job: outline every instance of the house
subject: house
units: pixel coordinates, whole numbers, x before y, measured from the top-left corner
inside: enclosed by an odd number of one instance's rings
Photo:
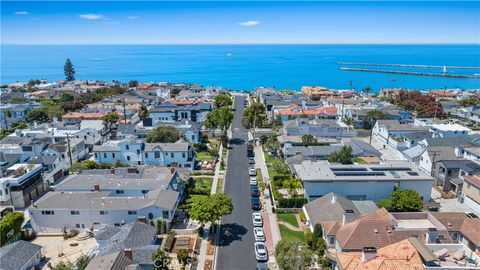
[[[419,164],[419,168],[424,172],[432,176],[432,171],[435,167],[436,162],[440,160],[456,160],[461,159],[455,153],[455,148],[447,146],[442,146],[436,147],[430,146],[426,147],[425,151],[421,154]]]
[[[341,223],[335,233],[328,233],[330,237],[334,237],[334,247],[337,252],[360,252],[365,247],[371,247],[377,249],[387,246],[393,243],[407,239],[410,237],[415,237],[427,243],[451,243],[452,241],[446,227],[435,218],[431,213],[425,212],[401,212],[389,213],[383,207],[366,215],[361,216],[349,221],[345,224],[341,221],[336,221],[337,224]]]
[[[411,237],[378,249],[371,247],[364,247],[361,252],[342,252],[336,253],[337,260],[334,269],[338,270],[345,269],[366,269],[379,270],[402,269],[425,269],[429,270],[440,269],[478,269],[480,264],[477,262],[480,260],[479,256],[463,244],[451,244],[425,243],[415,237]]]
[[[98,246],[93,252],[98,255],[91,261],[86,269],[153,269],[152,253],[160,248],[156,235],[156,228],[144,223],[142,218],[137,221],[131,222],[119,227],[105,227],[95,232],[93,237],[97,240]]]
[[[336,221],[340,221],[345,222],[349,219],[375,211],[378,209],[376,205],[373,201],[351,201],[335,193],[331,192],[304,205],[302,209],[307,221],[308,228],[313,232],[315,225],[320,224],[325,224],[325,222]]]
[[[368,112],[376,110],[380,110],[391,120],[397,120],[402,123],[406,121],[411,118],[411,113],[408,111],[396,109],[374,108],[369,109],[365,108],[360,108],[357,106],[352,106],[354,107],[344,109],[344,118],[350,118],[354,120],[353,126],[356,128],[362,128],[364,125],[364,120],[366,119]]]
[[[144,143],[142,140],[128,139],[113,141],[109,141],[100,146],[95,145],[93,149],[95,160],[99,163],[108,163],[113,164],[119,161],[121,164],[136,165],[154,165],[175,166],[193,168],[195,163],[194,154],[191,145],[187,142],[180,140],[174,143]]]
[[[462,192],[463,199],[464,204],[468,205],[469,207],[473,209],[478,213],[480,213],[480,176],[478,175],[471,175],[463,177],[464,181]]]
[[[2,270],[29,270],[37,267],[40,263],[43,257],[42,252],[42,246],[25,241],[21,240],[0,248],[0,266]]]
[[[329,193],[334,192],[351,200],[370,200],[377,201],[389,197],[390,193],[396,188],[405,189],[413,189],[417,191],[425,202],[430,201],[431,190],[433,182],[433,178],[418,170],[416,166],[406,161],[390,161],[380,165],[374,164],[349,165],[331,164],[327,161],[305,161],[300,164],[294,165],[294,171],[298,178],[302,181],[305,191],[305,197],[310,201]]]
[[[349,130],[336,122],[331,120],[322,119],[310,120],[300,119],[296,119],[285,122],[281,130],[279,135],[295,135],[293,136],[312,135],[318,137],[332,138],[355,137],[357,135],[356,131]]]
[[[406,140],[403,136],[412,133],[416,133],[429,130],[428,127],[415,126],[409,123],[405,124],[400,123],[398,120],[378,120],[373,127],[372,132],[372,138],[385,148],[389,147],[394,150],[402,151],[407,149],[411,147],[410,142]]]
[[[478,174],[480,173],[480,164],[477,163],[470,160],[462,159],[457,159],[453,160],[438,160],[435,164],[435,169],[433,173],[433,177],[435,178],[435,185],[441,187],[444,192],[453,192],[457,196],[461,194],[463,189],[464,177],[469,175]]]
[[[63,228],[70,229],[83,229],[94,228],[104,226],[118,226],[136,220],[139,216],[152,220],[163,219],[167,221],[169,227],[179,202],[179,192],[173,190],[159,189],[154,189],[147,192],[140,196],[120,196],[121,194],[113,193],[106,191],[102,191],[101,187],[95,186],[93,191],[70,192],[56,191],[50,191],[28,208],[33,228],[37,231],[49,232],[52,231],[57,231]]]
[[[472,131],[472,130],[468,128],[458,124],[433,124],[431,127],[431,132],[433,133],[433,137],[436,138],[443,138],[460,137],[469,135]]]
[[[82,120],[102,120],[105,115],[109,112],[69,112],[61,117],[63,122],[68,125],[79,124],[80,124]],[[117,114],[122,115],[122,114],[117,112]]]
[[[10,128],[12,123],[21,122],[25,122],[27,114],[34,109],[42,107],[41,105],[35,102],[28,102],[19,104],[11,103],[4,103],[0,104],[0,128]]]
[[[361,141],[357,139],[352,138],[351,140],[343,144],[321,145],[303,146],[294,146],[288,143],[285,143],[282,149],[284,158],[291,157],[295,155],[301,154],[314,160],[325,159],[329,157],[332,153],[336,151],[340,151],[344,146],[348,146],[352,148],[352,157],[381,157],[381,153],[369,144]]]
[[[2,178],[0,178],[0,201],[2,205],[10,205],[18,208],[22,208],[28,205],[32,201],[45,192],[45,185],[42,176],[43,166],[38,164],[30,164],[20,163],[11,166],[2,172]]]
[[[477,228],[480,228],[480,219],[476,218],[472,218],[468,217],[465,213],[453,212],[435,212],[437,213],[432,213],[439,222],[444,225],[450,234],[451,238],[465,245],[470,249],[475,252],[480,252],[480,235]]]
[[[15,136],[18,131],[17,129],[16,133],[10,135],[0,140],[0,150],[5,153],[20,154],[29,157],[39,156],[43,150],[47,146],[51,143],[52,139],[47,137],[21,137]]]
[[[302,86],[301,89],[301,91],[311,99],[320,99],[324,97],[335,95],[335,93],[330,91],[325,87],[319,86]]]
[[[464,151],[464,155],[463,157],[470,160],[480,160],[480,147],[468,147],[463,149]]]
[[[153,125],[157,125],[158,122],[169,122],[181,120],[188,120],[194,122],[203,122],[206,118],[207,113],[213,109],[211,101],[200,99],[196,100],[172,100],[153,107],[149,111],[149,117],[152,118]]]
[[[293,105],[287,108],[282,109],[274,110],[273,117],[278,117],[284,122],[290,120],[299,118],[314,119],[335,119],[337,115],[337,111],[336,107],[325,107],[321,106],[313,107],[308,107],[305,103],[301,105]]]
[[[176,128],[181,132],[183,139],[193,144],[200,143],[200,132],[202,125],[202,123],[187,121],[189,120],[183,120],[185,121],[165,122],[161,123],[157,122],[158,125],[165,126],[172,126]],[[125,136],[129,134],[135,135],[139,138],[145,138],[149,131],[153,129],[151,118],[147,118],[141,123],[136,126],[134,132],[132,127],[129,126],[130,130],[121,130],[119,125],[119,131]]]

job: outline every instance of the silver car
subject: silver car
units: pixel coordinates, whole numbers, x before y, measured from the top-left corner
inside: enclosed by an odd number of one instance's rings
[[[264,231],[262,227],[255,227],[254,229],[254,233],[255,241],[258,242],[264,242],[265,240],[265,236]]]
[[[254,244],[255,248],[255,253],[257,261],[267,261],[268,259],[268,254],[266,245],[262,242],[257,242]]]
[[[254,227],[262,227],[263,225],[263,219],[261,214],[257,212],[253,213],[252,214],[252,220]]]

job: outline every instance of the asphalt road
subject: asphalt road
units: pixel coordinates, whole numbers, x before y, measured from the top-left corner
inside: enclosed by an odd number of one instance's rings
[[[232,125],[232,131],[231,148],[228,157],[228,165],[225,183],[225,193],[231,195],[234,205],[234,209],[231,215],[223,216],[217,258],[216,269],[221,270],[239,269],[240,270],[247,269],[251,270],[256,269],[256,261],[254,251],[254,245],[253,226],[251,218],[252,212],[250,198],[250,189],[248,171],[248,165],[246,145],[243,143],[247,141],[247,130],[242,127],[241,122],[244,97],[236,96],[234,103],[234,117]]]

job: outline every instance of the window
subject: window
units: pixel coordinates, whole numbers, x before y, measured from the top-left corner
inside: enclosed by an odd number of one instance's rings
[[[195,139],[195,135],[192,135],[191,138],[193,142]]]
[[[98,158],[98,154],[96,152],[95,154],[95,158]]]
[[[80,213],[80,212],[76,210],[72,210],[71,212],[70,210],[71,215],[79,215]]]
[[[145,158],[148,158],[148,153],[145,153]]]
[[[186,156],[186,154],[184,153],[182,153],[182,158],[185,158]]]
[[[130,156],[127,156],[127,160],[130,161]]]
[[[174,158],[174,153],[172,151],[171,156],[171,158]]]
[[[163,219],[169,219],[169,211],[162,211],[162,215]]]
[[[110,213],[107,211],[101,210],[100,213],[100,215],[107,215]]]
[[[141,165],[141,161],[137,161],[137,165]]]
[[[112,153],[112,158],[115,158],[115,153]]]
[[[42,211],[42,215],[54,215],[54,211],[44,210],[46,211]]]
[[[148,190],[142,190],[142,192],[141,190],[142,194],[147,194],[148,192]]]
[[[120,224],[118,223],[114,223],[115,228],[116,227],[120,227]]]
[[[137,215],[137,211],[128,211],[128,215]]]
[[[0,190],[0,196],[3,196],[3,192],[4,191]]]
[[[87,136],[85,134],[84,139],[85,140],[87,140]]]
[[[124,190],[116,190],[116,194],[124,194]]]
[[[156,158],[160,158],[160,152],[159,151],[155,151],[155,155],[154,153],[155,157]]]
[[[107,158],[107,154],[105,153],[103,154],[104,158]]]
[[[137,154],[140,154],[140,150],[138,148],[137,150]]]
[[[129,145],[126,145],[126,150],[129,150]]]
[[[80,224],[76,224],[76,228],[80,228]]]
[[[329,238],[329,243],[330,245],[334,245],[334,238],[332,237]]]

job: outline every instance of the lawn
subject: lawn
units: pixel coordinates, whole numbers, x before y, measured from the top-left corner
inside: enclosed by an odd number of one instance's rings
[[[217,184],[216,193],[222,193],[223,191],[223,178],[221,175],[218,179]]]
[[[213,178],[211,177],[196,177],[198,178],[194,178],[194,185],[192,189],[191,194],[210,194],[212,186]]]
[[[279,221],[283,221],[292,225],[292,226],[299,227],[295,214],[291,213],[279,213],[278,215],[277,213],[277,218]]]
[[[285,225],[279,224],[279,227],[282,240],[290,240],[288,239],[298,240],[302,242],[302,243],[305,242],[305,236],[303,231],[293,231],[288,229]]]
[[[205,151],[206,152],[198,152],[195,154],[195,158],[196,160],[200,160],[204,161],[202,160],[210,161],[214,160],[214,158],[209,152]]]

